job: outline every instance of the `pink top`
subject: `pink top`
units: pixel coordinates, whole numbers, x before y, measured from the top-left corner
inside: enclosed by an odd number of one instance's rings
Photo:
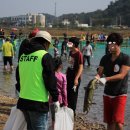
[[[60,72],[55,72],[55,75],[57,79],[57,87],[59,94],[58,100],[61,105],[63,103],[64,106],[67,106],[68,105],[67,96],[67,84],[66,75]]]
[[[55,72],[55,76],[57,80],[57,87],[59,95],[58,98],[59,103],[64,105],[65,106],[69,105],[68,104],[67,97],[67,84],[66,75],[60,72]],[[50,104],[54,102],[52,102],[52,98],[50,95],[49,100],[49,102]]]

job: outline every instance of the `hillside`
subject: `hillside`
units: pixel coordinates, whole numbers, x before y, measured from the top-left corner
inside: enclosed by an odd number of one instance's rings
[[[104,25],[105,26],[116,25],[120,26],[118,25],[122,25],[129,26],[130,28],[130,0],[115,0],[115,2],[110,2],[110,4],[108,6],[105,10],[97,10],[93,12],[89,12],[87,13],[83,12],[78,14],[79,13],[71,14],[66,14],[62,15],[57,18],[59,22],[59,24],[62,20],[67,19],[72,22],[71,23],[72,27],[74,26],[74,21],[77,20],[81,23],[88,23],[89,25],[96,26],[100,26]],[[51,18],[53,19],[47,20],[48,22],[52,23],[53,20],[54,22],[54,16]]]

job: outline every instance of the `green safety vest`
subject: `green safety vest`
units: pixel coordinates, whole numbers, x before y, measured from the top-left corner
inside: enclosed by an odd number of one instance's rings
[[[42,72],[44,68],[43,68],[42,64],[42,60],[43,56],[47,53],[45,50],[40,50],[38,51],[37,51],[28,55],[22,54],[19,61],[19,67],[20,83],[20,98],[27,99],[35,101],[46,102],[48,102],[49,95],[47,89],[45,88],[45,84],[42,76]]]

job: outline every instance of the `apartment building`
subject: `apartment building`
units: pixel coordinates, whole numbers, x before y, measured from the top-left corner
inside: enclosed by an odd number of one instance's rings
[[[33,14],[29,13],[25,15],[20,15],[16,16],[6,17],[0,18],[0,22],[3,23],[7,23],[5,24],[9,23],[7,24],[11,23],[9,24],[18,26],[23,25],[38,25],[44,27],[45,27],[45,15],[41,14]]]

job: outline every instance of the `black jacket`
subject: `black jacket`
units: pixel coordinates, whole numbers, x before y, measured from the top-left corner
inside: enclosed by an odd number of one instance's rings
[[[48,53],[44,55],[42,59],[42,63],[41,63],[44,69],[43,68],[42,76],[44,80],[46,89],[47,89],[52,97],[53,102],[58,101],[58,91],[56,87],[56,79],[54,70],[54,66],[52,58],[52,56]],[[18,99],[17,108],[24,110],[27,110],[43,112],[48,112],[49,110],[49,103],[47,102],[43,103],[43,102],[34,101],[20,98]],[[26,40],[25,41],[26,43],[23,42],[21,47],[20,50],[19,57],[17,58],[21,58],[20,57],[23,53],[25,54],[29,54],[39,50],[45,50],[45,49],[42,43],[36,41],[38,40],[34,38],[34,40],[33,38],[30,42]],[[16,86],[16,88],[19,92],[20,90],[20,80],[19,73],[19,69],[18,67],[20,66],[17,66],[16,73],[16,82],[17,80]],[[24,45],[25,43],[25,47]],[[18,60],[19,62],[19,59]]]

